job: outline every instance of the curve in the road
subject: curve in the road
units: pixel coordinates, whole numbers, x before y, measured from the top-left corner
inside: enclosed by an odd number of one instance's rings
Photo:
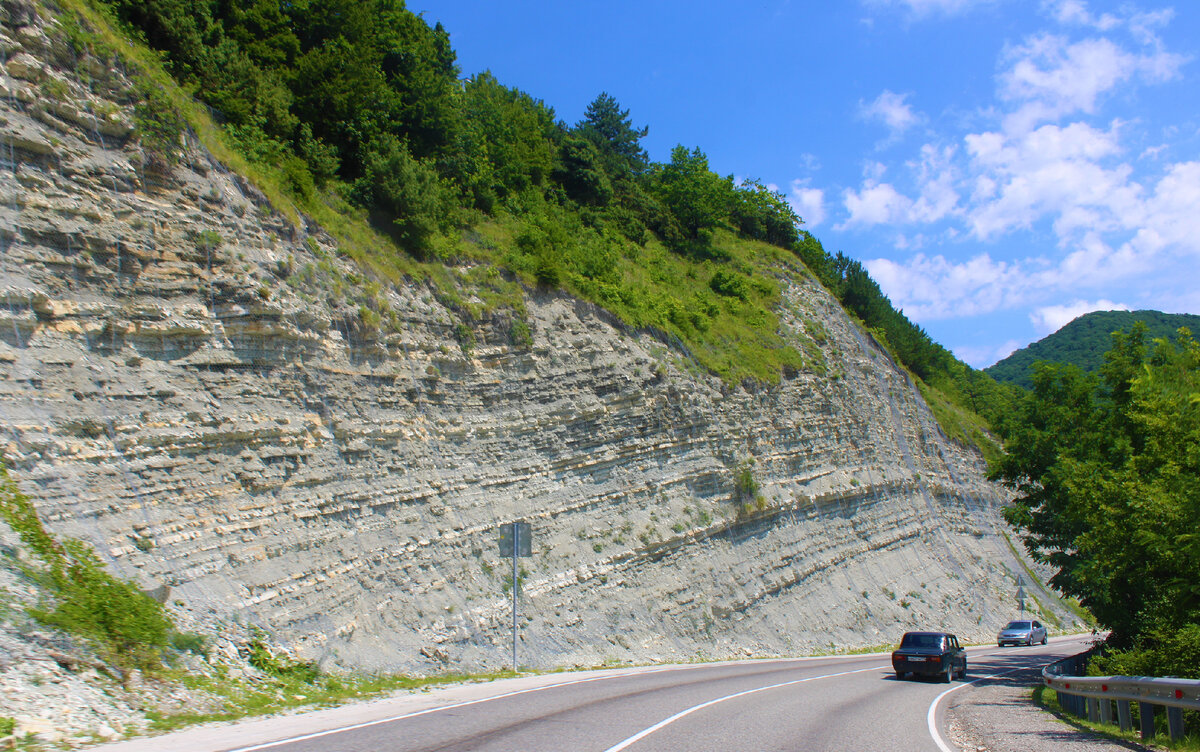
[[[931,736],[941,752],[956,752],[953,748],[949,745],[941,734],[936,719],[937,709],[942,699],[954,692],[981,681],[988,680],[1014,673],[1025,668],[1024,666],[1001,672],[987,675],[959,685],[946,690],[940,694],[931,702],[927,715],[927,725]]]
[[[599,676],[561,682],[515,691],[449,705],[436,707],[339,727],[254,745],[227,750],[227,752],[255,752],[297,742],[304,741],[413,718],[429,714],[447,711],[526,694],[612,678],[611,676]],[[650,674],[671,669],[651,669],[641,673]]]
[[[867,668],[805,678],[746,690],[710,700],[683,710],[649,727],[609,748],[603,752],[620,752],[638,741],[668,725],[692,713],[725,701],[743,697],[756,693],[822,679],[833,678],[868,671],[877,671],[887,666],[873,666]]]

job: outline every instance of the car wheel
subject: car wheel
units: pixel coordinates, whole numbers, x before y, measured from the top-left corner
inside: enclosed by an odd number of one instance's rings
[[[1046,645],[1048,641],[1048,637],[1047,636],[1043,636],[1041,644],[1044,645]]]
[[[898,671],[895,671],[897,681],[898,680],[903,680],[906,672],[897,670]]]
[[[952,662],[947,668],[943,678],[944,683],[951,683],[954,675],[954,670]]]
[[[964,661],[959,674],[959,680],[966,680],[967,670],[967,663],[964,659]]]

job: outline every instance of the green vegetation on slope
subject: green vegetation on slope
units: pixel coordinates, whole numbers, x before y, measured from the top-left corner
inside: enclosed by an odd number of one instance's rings
[[[162,606],[126,581],[115,578],[108,572],[90,547],[78,540],[57,541],[45,531],[30,501],[9,477],[6,468],[0,463],[0,518],[19,535],[21,540],[41,562],[41,567],[24,566],[25,574],[39,584],[49,596],[49,601],[29,611],[34,618],[88,640],[108,663],[123,670],[159,668],[162,651],[167,645],[172,623]]]
[[[753,179],[739,183],[711,171],[702,149],[678,145],[667,163],[653,163],[639,143],[647,133],[609,93],[598,94],[579,123],[567,125],[547,104],[484,73],[462,80],[445,28],[429,26],[399,0],[333,0],[319,4],[183,0],[62,0],[85,19],[69,36],[77,51],[116,55],[110,23],[145,45],[119,51],[153,105],[139,108],[139,136],[162,170],[171,168],[173,136],[186,123],[230,166],[256,180],[285,211],[292,205],[332,232],[348,254],[373,276],[396,283],[405,278],[427,279],[459,317],[459,345],[469,351],[471,326],[486,312],[509,308],[515,342],[526,340],[522,287],[561,288],[609,309],[632,327],[657,329],[676,342],[694,363],[733,384],[747,378],[772,384],[788,369],[824,370],[820,344],[788,341],[780,330],[780,277],[805,273],[801,261],[912,373],[959,411],[975,411],[992,423],[1005,414],[1012,394],[956,360],[893,307],[857,261],[825,252],[782,195]],[[397,320],[359,280],[350,280],[348,298],[360,311],[355,326],[364,337],[386,332]],[[207,106],[207,113],[162,83],[159,59],[179,84]],[[952,427],[949,433],[964,441],[978,442],[979,431]],[[314,285],[331,271],[295,269]],[[486,271],[460,261],[483,261]]]
[[[1191,666],[1177,669],[1200,677],[1196,651],[1200,614],[1200,470],[1200,346],[1184,328],[1174,340],[1147,341],[1144,325],[1136,324],[1129,334],[1115,333],[1100,374],[1085,374],[1074,366],[1038,365],[1034,377],[1034,389],[1020,404],[1005,446],[1007,454],[995,465],[994,475],[1019,493],[1005,517],[1018,528],[1032,556],[1058,569],[1050,581],[1060,592],[1077,597],[1102,625],[1113,630],[1113,644],[1139,653],[1168,650]],[[1128,655],[1121,665],[1145,665]]]
[[[1104,362],[1104,355],[1111,343],[1111,334],[1117,331],[1128,332],[1137,321],[1146,325],[1146,336],[1152,339],[1172,337],[1180,327],[1186,327],[1193,331],[1200,331],[1200,315],[1163,313],[1158,311],[1142,310],[1138,311],[1097,311],[1078,317],[1054,333],[1017,351],[983,371],[998,381],[1017,385],[1026,389],[1033,388],[1033,364],[1039,361],[1075,366],[1088,373],[1099,371]]]

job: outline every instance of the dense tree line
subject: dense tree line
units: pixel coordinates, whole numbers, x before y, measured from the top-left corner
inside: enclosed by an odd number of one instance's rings
[[[316,187],[333,187],[365,209],[415,255],[428,255],[433,238],[463,220],[465,212],[555,215],[563,209],[639,243],[651,232],[680,250],[704,243],[704,231],[727,224],[746,236],[788,246],[796,241],[800,221],[783,197],[752,180],[740,186],[710,171],[706,156],[697,148],[676,147],[668,164],[652,164],[639,142],[646,134],[610,94],[601,93],[574,127],[557,120],[551,107],[521,91],[504,86],[487,73],[462,81],[446,31],[439,25],[431,27],[398,0],[332,0],[295,2],[208,0],[105,0],[121,23],[163,55],[172,74],[213,110],[248,158],[283,169],[296,192],[304,194]]]
[[[1098,372],[1104,362],[1104,355],[1111,345],[1110,334],[1115,331],[1127,331],[1137,322],[1145,323],[1147,336],[1152,339],[1170,337],[1181,327],[1200,332],[1200,316],[1188,314],[1173,314],[1150,310],[1136,311],[1095,311],[1076,318],[1057,331],[1014,353],[985,370],[991,376],[999,381],[1015,384],[1027,389],[1032,388],[1033,365],[1038,361],[1076,365],[1085,372]]]
[[[279,3],[272,0],[100,0],[131,33],[161,52],[170,72],[212,110],[245,156],[264,167],[279,170],[298,201],[312,200],[317,189],[338,194],[358,207],[418,259],[436,255],[436,238],[480,217],[518,216],[523,224],[508,264],[552,287],[572,278],[577,288],[604,303],[628,294],[615,281],[613,258],[654,237],[678,253],[701,260],[724,260],[708,241],[717,228],[790,250],[918,376],[945,389],[957,402],[978,412],[1004,415],[1002,391],[957,360],[892,306],[860,263],[839,253],[831,256],[808,231],[783,195],[754,179],[740,181],[713,172],[702,149],[676,146],[665,163],[653,163],[640,142],[648,134],[608,92],[599,94],[574,126],[559,120],[550,106],[486,73],[462,79],[446,29],[426,23],[399,0],[331,0]],[[747,300],[751,291],[744,276],[731,268],[713,274],[709,289],[727,300]],[[704,317],[668,306],[668,317],[682,329],[705,326]]]
[[[1108,666],[1119,672],[1149,665],[1138,656],[1156,655],[1157,665],[1144,673],[1175,673],[1200,678],[1200,488],[1195,481],[1200,475],[1200,345],[1182,328],[1175,339],[1148,341],[1144,324],[1136,324],[1129,333],[1116,332],[1099,373],[1088,374],[1073,366],[1042,363],[1035,369],[1033,390],[1020,402],[1003,457],[993,474],[1019,494],[1005,516],[1020,530],[1031,553],[1057,570],[1050,582],[1062,592],[1077,597],[1103,625],[1113,630],[1113,644],[1127,650]]]

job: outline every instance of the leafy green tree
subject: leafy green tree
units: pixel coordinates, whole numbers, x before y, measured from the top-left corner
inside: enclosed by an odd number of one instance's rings
[[[765,241],[789,249],[798,239],[798,231],[802,221],[783,195],[765,186],[759,180],[747,179],[735,190],[731,218],[742,236]]]
[[[416,256],[428,256],[432,248],[431,241],[436,234],[447,231],[456,218],[454,191],[428,162],[414,157],[409,150],[407,143],[394,136],[384,135],[377,138],[369,147],[363,176],[357,183],[357,190],[390,216],[399,241]]]
[[[605,205],[612,199],[613,187],[603,167],[599,151],[592,141],[574,134],[568,134],[561,147],[561,169],[557,176],[558,180],[563,186],[568,196],[579,203],[589,205]]]
[[[222,20],[226,35],[236,43],[256,65],[269,70],[286,69],[292,65],[300,50],[300,43],[293,29],[291,20],[283,9],[283,5],[276,0],[218,0],[216,16]]]
[[[710,171],[706,155],[697,147],[690,150],[678,144],[672,151],[671,162],[658,168],[654,176],[654,191],[678,222],[688,239],[698,239],[702,231],[715,227],[727,218],[733,190],[731,178],[723,178]]]
[[[1150,633],[1169,633],[1200,622],[1200,494],[1194,479],[1200,476],[1200,345],[1183,329],[1174,343],[1159,339],[1151,349],[1143,342],[1144,328],[1139,326],[1128,335],[1117,334],[1100,376],[1085,375],[1074,367],[1042,364],[1035,370],[1033,391],[1020,406],[1017,424],[1005,444],[1007,453],[992,475],[1016,490],[1019,495],[1006,513],[1033,555],[1058,569],[1051,582],[1063,592],[1077,597],[1123,644],[1134,644]]]
[[[476,76],[464,86],[462,97],[461,137],[458,152],[443,158],[442,163],[450,168],[446,171],[465,187],[476,207],[489,212],[497,200],[511,209],[519,209],[514,199],[531,190],[542,190],[558,166],[558,144],[562,131],[555,119],[553,109],[522,91],[501,85],[489,71]]]

